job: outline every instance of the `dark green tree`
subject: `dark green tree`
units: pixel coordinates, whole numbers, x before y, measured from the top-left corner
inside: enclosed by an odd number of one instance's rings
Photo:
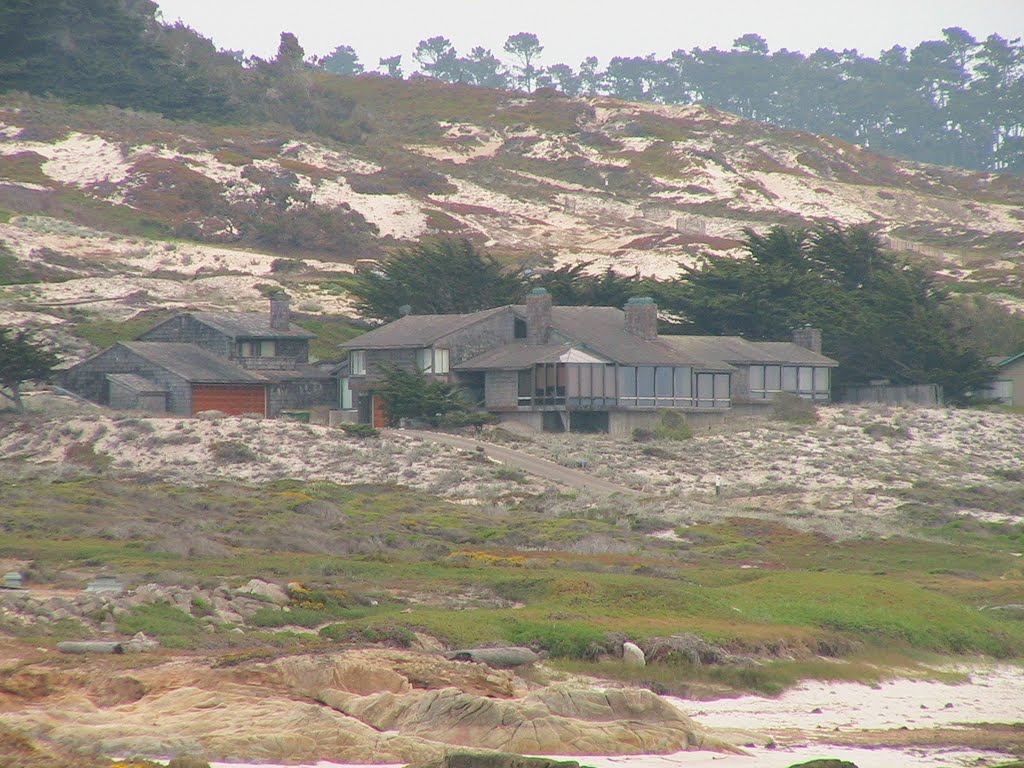
[[[59,361],[55,355],[37,342],[33,341],[27,333],[6,328],[0,328],[0,396],[13,404],[16,410],[20,412],[24,410],[20,389],[24,383],[49,381],[53,374],[53,370]]]
[[[395,365],[383,367],[381,380],[374,386],[374,393],[382,399],[386,416],[390,425],[394,426],[403,418],[432,418],[436,416],[466,410],[466,405],[456,388],[446,382],[442,381],[418,371],[412,372]]]
[[[629,298],[643,293],[641,279],[637,276],[623,276],[609,269],[598,275],[588,273],[588,269],[592,266],[592,262],[584,262],[564,266],[541,275],[532,281],[531,285],[545,288],[551,296],[554,304],[561,305],[622,307]]]
[[[465,77],[466,82],[482,87],[499,89],[507,87],[508,77],[501,62],[491,51],[480,46],[475,46],[467,57],[460,59],[460,68]]]
[[[413,54],[413,58],[418,62],[423,73],[430,76],[450,83],[461,82],[463,77],[461,63],[456,50],[450,40],[442,36],[435,36],[419,42]]]
[[[446,314],[471,312],[515,302],[521,298],[526,288],[521,269],[508,270],[488,255],[481,253],[467,240],[441,240],[421,243],[413,247],[398,250],[378,269],[358,275],[351,290],[357,298],[357,307],[365,317],[386,321],[397,319],[405,306],[414,314]]]
[[[402,55],[398,54],[390,57],[383,57],[379,59],[379,66],[384,67],[386,71],[387,76],[397,79],[403,79],[403,72],[401,66]]]
[[[881,249],[876,238],[864,228],[822,225],[809,232],[772,228],[765,236],[747,231],[748,260],[718,259],[688,270],[681,280],[654,286],[659,304],[680,326],[691,332],[738,335],[754,340],[779,340],[788,338],[792,328],[809,324],[823,329],[824,353],[840,360],[837,384],[861,383],[884,377],[899,383],[939,383],[952,402],[964,402],[991,379],[992,370],[964,334],[964,328],[953,322],[954,308],[923,269],[902,262]]]
[[[518,62],[516,69],[519,75],[517,79],[518,83],[522,89],[528,92],[533,90],[533,84],[538,72],[533,62],[539,57],[543,50],[542,46],[536,34],[523,32],[508,36],[503,47],[506,52],[514,56]]]
[[[327,56],[320,61],[321,66],[328,72],[344,76],[354,76],[363,73],[364,69],[353,47],[346,45],[339,45]]]

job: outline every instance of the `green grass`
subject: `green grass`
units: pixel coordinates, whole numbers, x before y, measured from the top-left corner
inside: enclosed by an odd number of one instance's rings
[[[340,344],[365,332],[366,328],[352,322],[347,318],[322,317],[312,318],[301,317],[297,319],[296,323],[306,330],[318,336],[310,342],[310,356],[314,359],[332,361],[344,359],[344,352],[339,349]]]
[[[152,603],[139,606],[117,620],[117,625],[119,633],[129,636],[141,631],[149,637],[158,639],[163,646],[170,648],[191,648],[203,632],[201,622],[167,603]]]
[[[159,310],[143,312],[130,319],[117,321],[85,315],[79,319],[73,319],[71,325],[72,332],[99,348],[104,349],[118,342],[134,340],[142,333],[171,316],[170,312]]]
[[[791,649],[827,653],[861,644],[917,651],[1024,656],[1024,623],[977,607],[1016,601],[1024,585],[1024,573],[1006,538],[989,531],[976,532],[969,541],[903,539],[836,542],[772,522],[740,518],[679,529],[684,541],[652,540],[642,533],[646,525],[624,525],[622,510],[594,508],[554,515],[549,498],[533,499],[510,509],[466,507],[396,486],[351,486],[287,480],[252,487],[224,481],[194,488],[152,482],[124,483],[116,478],[85,477],[69,482],[18,481],[4,485],[6,515],[0,529],[0,556],[32,560],[40,574],[108,568],[141,581],[160,580],[161,574],[180,573],[206,584],[241,583],[252,577],[305,582],[309,590],[294,594],[289,613],[267,605],[252,622],[258,627],[336,627],[320,634],[331,641],[357,641],[377,633],[398,644],[405,630],[426,632],[457,646],[484,644],[535,644],[557,658],[591,658],[604,647],[608,633],[623,632],[636,641],[688,631],[735,649]],[[199,640],[194,620],[169,608],[148,608],[125,623],[185,648]],[[767,691],[784,674],[734,670],[719,682]],[[612,543],[607,554],[579,554],[569,545],[595,535]],[[225,556],[182,555],[163,547],[167,538],[201,553],[206,540]],[[474,594],[465,610],[453,610],[448,601]],[[421,597],[411,604],[402,597],[411,593]]]

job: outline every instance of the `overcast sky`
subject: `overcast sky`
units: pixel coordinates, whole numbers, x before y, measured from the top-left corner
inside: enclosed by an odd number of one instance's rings
[[[994,33],[1009,38],[1024,37],[1024,0],[618,0],[508,0],[504,2],[468,0],[158,0],[166,22],[181,21],[214,40],[216,46],[266,57],[273,56],[282,30],[296,34],[307,54],[326,54],[339,44],[353,45],[367,69],[374,69],[380,57],[401,53],[407,74],[416,68],[410,56],[418,41],[438,34],[448,37],[462,55],[481,44],[503,58],[502,43],[511,34],[524,31],[537,33],[544,48],[539,64],[569,63],[575,67],[587,55],[595,55],[604,63],[614,55],[669,55],[674,49],[715,46],[728,50],[735,38],[752,31],[765,37],[772,51],[785,48],[807,52],[823,47],[839,50],[852,47],[872,57],[898,43],[909,48],[924,40],[941,38],[941,28],[959,25],[980,40]]]

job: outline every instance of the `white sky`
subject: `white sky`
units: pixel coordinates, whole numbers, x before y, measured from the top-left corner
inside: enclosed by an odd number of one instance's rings
[[[1024,0],[618,0],[505,0],[501,2],[470,0],[158,0],[165,22],[180,20],[211,39],[220,47],[267,57],[275,54],[280,32],[294,32],[308,55],[328,53],[339,44],[353,45],[367,69],[375,69],[379,58],[401,53],[406,75],[416,68],[410,54],[419,40],[439,34],[449,37],[461,55],[477,44],[490,48],[501,58],[507,58],[501,48],[508,35],[524,31],[536,33],[545,49],[538,64],[568,63],[576,67],[587,55],[595,55],[604,63],[614,55],[669,55],[673,49],[716,46],[726,50],[739,35],[754,31],[766,38],[772,51],[784,48],[808,53],[820,47],[856,49],[871,57],[897,43],[911,48],[923,40],[940,39],[942,27],[961,26],[980,40],[994,32],[1008,38],[1024,37]]]

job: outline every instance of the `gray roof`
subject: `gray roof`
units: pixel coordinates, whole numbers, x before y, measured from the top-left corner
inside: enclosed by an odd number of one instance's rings
[[[423,347],[428,346],[447,335],[502,312],[508,311],[508,307],[499,307],[491,309],[465,314],[427,315],[408,315],[350,340],[339,346],[345,349],[358,349],[371,348],[375,349]]]
[[[132,341],[119,344],[155,365],[171,372],[190,382],[201,383],[266,383],[266,378],[254,372],[244,369],[193,344],[174,342],[148,342]]]
[[[154,382],[136,374],[116,373],[109,373],[105,375],[108,380],[139,394],[167,393],[167,389]]]
[[[794,342],[747,342],[761,350],[772,355],[781,362],[820,366],[825,367],[836,367],[839,363],[834,359],[815,352]]]
[[[703,354],[699,351],[681,347],[668,341],[669,337],[661,336],[653,340],[645,340],[628,332],[625,327],[625,312],[614,307],[571,307],[557,306],[552,308],[552,336],[576,343],[582,349],[593,352],[617,363],[629,365],[669,365],[690,366],[705,370],[730,370],[730,366],[719,357]]]
[[[792,342],[752,342],[737,336],[713,336],[679,335],[659,337],[692,355],[715,359],[731,364],[800,364],[833,367],[839,365],[836,361]]]
[[[190,312],[189,314],[197,320],[218,330],[234,338],[301,338],[308,339],[315,338],[316,335],[290,322],[288,329],[275,329],[271,327],[269,314],[257,312]]]

